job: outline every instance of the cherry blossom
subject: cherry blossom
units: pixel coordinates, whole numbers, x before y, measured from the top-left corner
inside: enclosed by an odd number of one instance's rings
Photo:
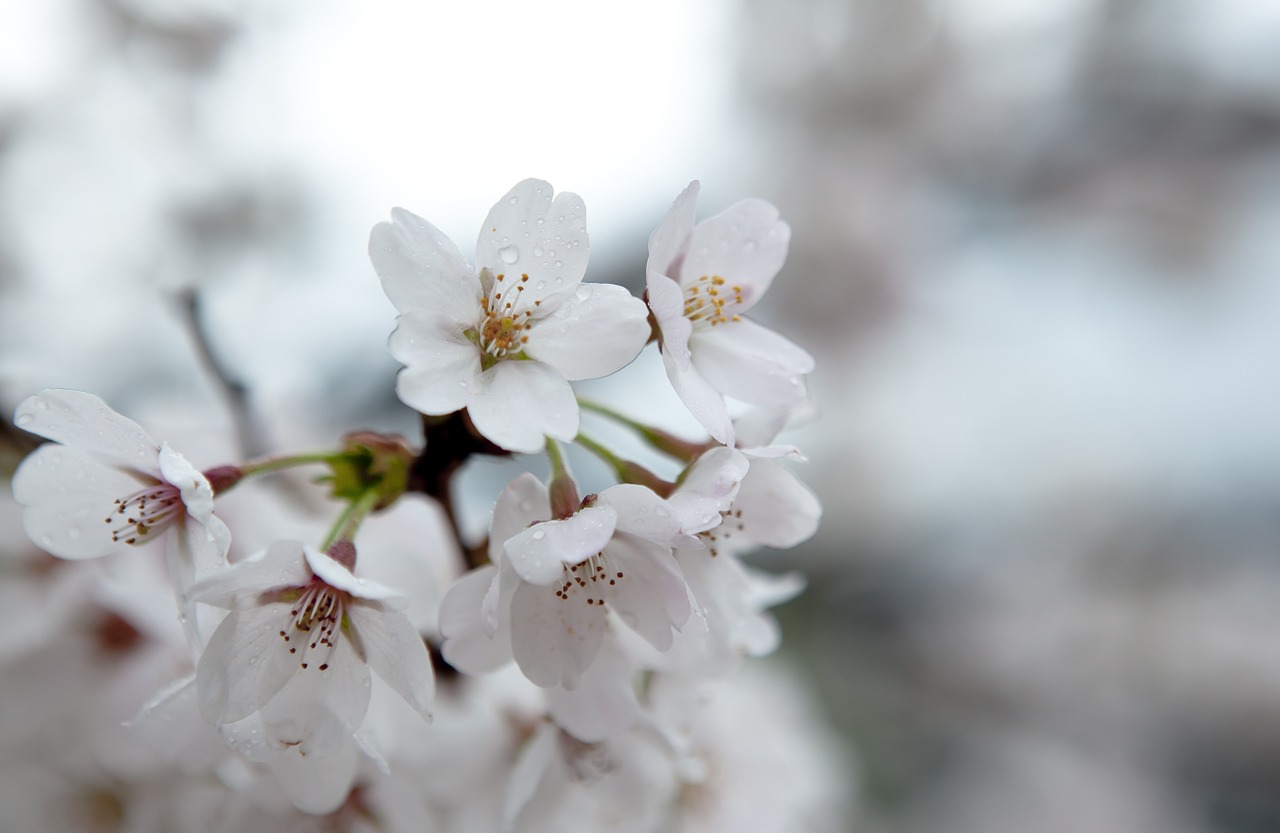
[[[791,228],[779,219],[776,207],[760,199],[743,200],[716,216],[695,225],[694,220],[699,183],[695,180],[679,195],[665,218],[650,237],[646,278],[648,303],[661,333],[661,349],[666,372],[681,400],[718,442],[733,445],[734,431],[725,400],[725,396],[755,405],[770,406],[794,402],[807,396],[803,376],[813,370],[813,357],[791,341],[743,317],[766,292],[786,258]]]
[[[259,713],[267,736],[280,747],[297,747],[306,754],[324,754],[340,747],[361,726],[370,700],[370,668],[428,720],[434,691],[433,671],[425,644],[404,614],[392,607],[397,594],[382,585],[356,577],[347,565],[300,542],[284,541],[194,586],[191,596],[199,602],[231,610],[213,634],[197,665],[196,680],[201,715],[216,727],[234,723]]]
[[[159,443],[134,422],[114,411],[95,395],[72,390],[47,389],[21,403],[15,412],[15,425],[55,442],[41,445],[23,461],[11,482],[15,500],[24,507],[23,524],[29,536],[45,550],[64,559],[79,560],[103,556],[161,540],[191,641],[196,639],[186,591],[193,581],[224,564],[232,536],[224,523],[213,514],[213,488],[209,479],[166,443]]]
[[[570,441],[578,431],[578,407],[569,382],[608,375],[628,364],[643,346],[649,332],[646,306],[619,286],[582,282],[589,256],[584,206],[578,195],[564,191],[552,200],[552,188],[547,182],[531,179],[520,182],[492,208],[481,229],[473,270],[456,246],[430,223],[400,208],[392,210],[392,222],[377,224],[370,235],[369,254],[384,289],[401,315],[389,344],[393,356],[405,365],[396,382],[401,401],[427,415],[442,415],[465,408],[480,434],[511,451],[534,452],[543,449],[546,436]]]

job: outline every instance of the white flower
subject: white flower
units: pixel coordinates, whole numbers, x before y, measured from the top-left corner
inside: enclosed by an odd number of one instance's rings
[[[610,612],[661,652],[671,647],[674,631],[682,626],[690,613],[688,592],[671,555],[672,545],[697,546],[696,539],[684,533],[663,500],[644,487],[625,484],[605,489],[592,504],[563,520],[546,520],[551,515],[547,488],[528,473],[515,479],[501,495],[495,510],[490,557],[497,563],[466,575],[445,597],[440,616],[445,658],[469,674],[493,669],[512,656],[528,679],[540,686],[574,689],[597,658],[611,621]]]
[[[231,537],[226,525],[213,514],[213,489],[208,479],[165,443],[157,443],[140,426],[112,410],[98,397],[78,391],[49,389],[20,403],[15,415],[15,425],[56,442],[38,447],[19,465],[12,482],[15,500],[25,507],[22,521],[30,537],[46,551],[62,558],[78,560],[97,557],[163,539],[180,597],[193,579],[224,564]]]
[[[646,306],[620,286],[582,283],[588,257],[585,209],[579,196],[565,191],[552,200],[552,187],[546,182],[530,179],[517,184],[488,214],[477,243],[475,269],[469,266],[456,246],[430,223],[400,208],[392,210],[392,222],[377,224],[370,235],[369,254],[387,295],[401,314],[389,344],[392,355],[406,366],[397,379],[397,392],[402,401],[425,414],[442,415],[466,408],[475,426],[486,438],[511,451],[536,452],[543,448],[546,436],[569,441],[578,433],[578,407],[569,382],[609,375],[628,364],[643,346],[649,333]]]
[[[742,317],[764,294],[785,260],[791,231],[772,205],[759,199],[744,200],[709,220],[693,224],[699,183],[695,180],[676,199],[668,214],[650,237],[646,277],[648,302],[662,335],[662,354],[667,373],[680,398],[717,441],[732,446],[735,435],[725,401],[726,396],[755,405],[772,406],[798,401],[806,396],[803,376],[813,370],[814,361],[806,351],[779,335]]]
[[[191,596],[199,602],[232,610],[215,631],[197,665],[196,681],[201,715],[216,727],[231,724],[260,712],[266,735],[279,746],[296,747],[305,754],[326,754],[342,746],[362,724],[370,700],[370,668],[428,720],[434,691],[433,671],[425,644],[405,615],[390,606],[395,594],[389,588],[358,578],[340,562],[298,542],[279,542],[261,553],[195,585]]]

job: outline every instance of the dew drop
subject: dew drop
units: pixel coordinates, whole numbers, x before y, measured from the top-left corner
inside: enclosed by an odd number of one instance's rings
[[[42,547],[48,549],[53,543],[52,537],[46,534],[41,536],[39,542]]]
[[[555,285],[559,286],[563,284],[563,278],[558,276],[555,280]]]
[[[545,223],[545,218],[541,217],[538,217],[535,222],[539,225],[544,225]]]
[[[558,269],[559,268],[563,267],[563,262],[558,260],[556,262],[555,260],[555,265]]]
[[[509,245],[499,249],[498,253],[503,262],[507,264],[513,264],[519,259],[519,251],[517,247]]]
[[[24,413],[17,417],[16,422],[16,426],[23,427],[30,424],[33,420],[32,414]]]
[[[546,281],[541,281],[541,280],[536,283],[535,290],[544,290],[546,287]]]
[[[543,254],[543,250],[540,244],[534,246],[532,253],[534,257],[541,257]]]
[[[550,257],[555,257],[556,253],[554,249],[548,249],[546,254]]]
[[[546,535],[546,531],[538,529],[534,531],[530,537],[534,540],[543,540]]]
[[[81,535],[81,527],[73,525],[68,528],[67,531],[68,537],[72,539],[78,539]]]
[[[514,195],[509,198],[509,204],[516,205],[519,201],[518,196]]]
[[[758,245],[755,240],[748,240],[744,243],[743,247],[746,253],[753,254],[757,251]]]
[[[468,385],[467,381],[463,380],[459,380],[457,385],[461,388],[466,388]]]
[[[254,655],[249,658],[248,663],[251,666],[256,665],[259,661],[259,655]]]

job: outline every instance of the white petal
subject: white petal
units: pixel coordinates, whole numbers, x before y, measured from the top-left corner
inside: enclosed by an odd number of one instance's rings
[[[401,315],[389,343],[391,355],[406,366],[397,376],[397,396],[406,404],[424,414],[441,415],[460,410],[465,404],[480,376],[481,368],[479,348],[468,340],[461,329],[443,322],[440,316],[427,312],[415,311]]]
[[[481,291],[479,280],[454,243],[427,221],[401,208],[392,209],[393,222],[376,224],[370,236],[369,255],[386,294],[401,313],[417,310],[443,316],[451,322],[465,326],[476,319],[480,311]]]
[[[190,598],[194,601],[217,607],[232,609],[257,606],[261,596],[272,591],[305,586],[313,575],[305,557],[303,543],[295,541],[281,541],[273,544],[267,549],[196,582],[189,591]]]
[[[136,423],[112,410],[103,400],[90,394],[73,390],[48,389],[21,402],[15,413],[15,425],[25,430],[103,458],[112,463],[159,478],[158,458],[159,444]]]
[[[556,687],[546,690],[549,713],[559,726],[579,740],[588,743],[596,743],[625,732],[638,722],[642,714],[634,682],[636,670],[614,644],[614,639],[605,642],[595,660],[582,676],[578,686],[572,690]]]
[[[735,311],[745,311],[755,304],[766,291],[785,261],[790,238],[790,227],[778,218],[778,210],[768,202],[757,199],[747,199],[694,227],[688,243],[688,253],[681,268],[680,283],[684,286],[704,275],[724,277],[728,284],[742,287],[743,302]]]
[[[684,303],[682,291],[673,279],[650,271],[647,274],[647,302],[662,335],[662,351],[672,359],[680,370],[687,370],[690,364],[689,338],[692,332],[692,322],[684,316]]]
[[[744,480],[738,496],[737,507],[742,510],[743,531],[752,542],[760,545],[784,549],[790,548],[808,539],[816,532],[822,513],[822,508],[817,496],[782,463],[768,459],[757,459],[752,462],[749,474]]]
[[[808,353],[785,338],[753,322],[745,319],[696,331],[690,339],[693,365],[714,389],[730,397],[757,405],[772,406],[797,402],[805,397],[806,389],[802,377],[813,370],[814,361]]]
[[[458,670],[471,675],[483,674],[497,669],[512,660],[509,629],[496,627],[487,634],[483,614],[484,599],[494,588],[499,570],[490,564],[465,574],[447,592],[441,604],[439,616],[440,631],[444,640],[441,651],[446,660]]]
[[[634,484],[619,484],[608,488],[599,494],[601,502],[613,507],[617,513],[617,529],[631,533],[668,547],[698,545],[698,540],[686,532],[680,519],[662,498],[646,487]]]
[[[691,365],[683,370],[679,369],[678,364],[668,352],[664,351],[662,356],[667,375],[675,391],[690,412],[718,442],[731,447],[734,442],[734,429],[722,394],[705,380],[695,366]]]
[[[431,659],[421,635],[416,631],[403,613],[387,609],[376,603],[352,604],[347,609],[353,627],[358,634],[370,669],[389,685],[426,720],[430,720],[435,688]]]
[[[496,503],[490,531],[488,554],[491,562],[495,564],[502,562],[504,543],[533,522],[550,518],[551,512],[547,488],[533,474],[526,472],[513,479],[499,496]]]
[[[678,262],[686,250],[690,234],[693,229],[700,183],[695,179],[677,196],[668,212],[650,237],[648,245],[648,269],[674,279],[678,278],[677,270]]]
[[[502,360],[481,375],[476,393],[468,403],[468,411],[477,430],[490,441],[510,451],[532,453],[543,450],[547,436],[566,441],[576,436],[579,423],[578,406],[571,387],[562,374],[541,362],[516,360]]]
[[[582,283],[574,293],[549,316],[533,322],[523,351],[531,357],[552,366],[571,381],[602,377],[615,372],[630,363],[645,345],[650,332],[647,306],[622,287],[606,284]]]
[[[328,755],[304,755],[294,750],[287,750],[270,758],[267,763],[285,795],[298,810],[316,816],[325,816],[335,811],[346,802],[356,777],[359,759],[355,743],[344,743]]]
[[[609,604],[627,626],[642,636],[660,651],[672,646],[672,628],[679,629],[688,618],[691,610],[684,581],[669,549],[624,533],[617,533],[607,549],[607,554],[625,575],[616,585]]]
[[[526,743],[520,753],[508,782],[503,801],[503,831],[516,831],[520,814],[540,793],[550,767],[555,766],[560,729],[551,724],[544,723],[537,730],[533,738]]]
[[[572,192],[562,192],[552,200],[553,189],[547,182],[529,178],[519,183],[492,207],[481,229],[477,243],[477,268],[487,268],[495,275],[507,275],[514,279],[527,274],[529,278],[513,309],[517,312],[533,307],[536,301],[542,301],[543,312],[548,312],[580,283],[586,270],[589,244],[585,226],[585,207],[580,197]]]
[[[748,470],[748,461],[745,455],[731,448],[721,447],[706,452],[695,461],[681,480],[679,486],[667,501],[679,517],[687,531],[696,533],[708,530],[720,523],[721,513],[729,509]]]
[[[513,655],[522,672],[531,682],[542,687],[561,685],[569,689],[575,688],[580,677],[596,656],[607,625],[607,616],[603,606],[589,606],[576,597],[566,600],[555,596],[552,588],[520,583],[513,594],[511,614],[511,634]]]
[[[370,670],[357,655],[350,640],[340,635],[323,671],[312,654],[307,669],[299,669],[274,696],[261,707],[264,728],[269,736],[281,746],[295,747],[306,755],[329,755],[348,740],[364,720],[371,694]]]
[[[542,522],[525,529],[506,542],[504,551],[516,573],[525,581],[538,585],[549,585],[559,580],[566,565],[572,566],[581,562],[601,551],[613,535],[618,516],[612,506],[602,503],[580,510],[568,519]]]
[[[253,713],[276,694],[299,669],[278,632],[289,620],[290,606],[285,603],[275,603],[242,611],[232,611],[216,629],[197,664],[196,681],[201,715],[211,724],[218,725],[241,720]]]
[[[114,500],[129,496],[143,485],[138,478],[123,473],[102,463],[99,459],[77,449],[46,443],[33,451],[21,464],[13,476],[12,487],[14,499],[25,508],[23,515],[24,528],[33,541],[50,553],[66,559],[92,558],[128,548],[127,543],[111,541],[111,525],[103,522],[115,509]]]
[[[401,601],[402,597],[395,591],[379,583],[355,576],[351,571],[328,555],[312,547],[304,545],[303,549],[306,561],[312,572],[323,581],[332,587],[345,591],[358,598],[383,601]]]

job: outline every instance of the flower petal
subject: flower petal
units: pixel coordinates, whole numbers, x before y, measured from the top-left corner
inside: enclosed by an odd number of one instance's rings
[[[400,315],[389,342],[391,355],[406,366],[397,376],[396,392],[401,401],[423,414],[440,415],[454,412],[465,406],[472,387],[478,380],[481,372],[480,353],[478,347],[466,338],[461,328],[444,320],[442,316],[429,312],[413,311]]]
[[[648,244],[648,270],[676,280],[679,276],[680,261],[687,249],[690,234],[694,227],[697,199],[700,188],[700,181],[694,180],[677,196],[668,212],[651,235]]]
[[[427,221],[401,208],[392,209],[392,223],[380,223],[372,229],[369,245],[369,256],[387,295],[400,312],[423,311],[442,316],[449,321],[464,327],[475,321],[480,311],[481,291],[479,279],[453,242]]]
[[[510,451],[532,453],[543,450],[547,436],[566,441],[576,436],[579,423],[578,406],[571,387],[563,375],[549,366],[537,361],[503,360],[481,375],[476,391],[468,403],[467,408],[476,429],[489,440]]]
[[[42,548],[60,558],[81,559],[101,556],[129,547],[125,542],[112,542],[112,527],[103,520],[114,511],[113,500],[129,496],[141,486],[139,479],[106,465],[97,458],[75,448],[45,443],[25,458],[13,476],[12,487],[14,499],[24,507],[23,524],[30,538]]]
[[[625,732],[638,722],[642,714],[634,683],[635,669],[615,644],[617,639],[606,640],[595,660],[583,674],[577,687],[571,690],[560,687],[549,688],[546,693],[549,713],[559,726],[579,740],[588,743],[596,743]]]
[[[295,750],[287,750],[268,759],[267,764],[284,794],[298,810],[316,816],[325,816],[335,811],[347,801],[358,770],[359,756],[355,743],[345,743],[326,755],[304,755]]]
[[[601,502],[613,507],[617,513],[617,528],[668,547],[698,545],[698,540],[686,532],[681,521],[664,500],[647,487],[634,484],[619,484],[606,489],[599,495]]]
[[[551,512],[547,487],[531,473],[525,472],[513,479],[499,496],[495,505],[489,538],[489,556],[492,563],[501,563],[505,542],[534,522],[550,518]]]
[[[305,558],[303,543],[295,541],[280,541],[244,560],[230,566],[196,582],[189,590],[190,600],[212,606],[233,609],[249,608],[258,605],[263,594],[276,590],[304,586],[311,579],[312,571]]]
[[[314,663],[292,675],[283,687],[260,707],[264,726],[269,737],[282,746],[294,747],[306,755],[328,755],[348,741],[364,720],[371,695],[370,669],[357,655],[350,639],[339,637],[324,669]]]
[[[615,372],[630,363],[645,345],[650,331],[647,320],[648,310],[643,302],[635,298],[624,288],[610,284],[582,283],[576,292],[547,317],[535,321],[529,330],[524,350],[526,354],[555,368],[571,381],[602,377]]]
[[[680,285],[685,286],[704,275],[724,277],[729,284],[741,287],[742,303],[736,307],[735,312],[742,312],[752,307],[767,290],[785,261],[790,239],[790,227],[779,219],[778,210],[771,204],[761,199],[748,199],[731,206],[723,212],[696,225],[690,235],[686,257],[680,271]]]
[[[806,397],[806,388],[802,377],[813,370],[814,360],[807,352],[787,339],[768,329],[745,319],[694,332],[690,340],[693,365],[714,389],[732,398],[757,405],[770,406],[795,402]]]
[[[605,551],[626,577],[619,580],[609,601],[610,607],[617,612],[624,623],[660,650],[665,650],[672,645],[672,628],[679,629],[689,617],[691,608],[685,583],[669,549],[629,534],[618,532]]]
[[[585,225],[585,205],[577,194],[563,191],[552,200],[553,188],[548,182],[528,178],[519,183],[492,207],[481,229],[477,243],[477,269],[487,268],[496,275],[529,276],[513,307],[515,313],[532,308],[540,300],[544,312],[549,312],[580,283],[586,271],[589,243]]]
[[[159,444],[136,423],[114,411],[100,398],[80,391],[59,389],[48,389],[21,402],[15,413],[15,426],[30,432],[98,456],[112,463],[159,478],[158,460]]]
[[[782,549],[791,548],[808,539],[816,532],[822,513],[821,503],[813,491],[780,462],[772,459],[757,459],[752,461],[750,473],[744,480],[737,499],[737,507],[742,510],[743,533],[755,544]]]
[[[748,470],[748,459],[733,448],[721,447],[706,452],[695,461],[682,478],[679,486],[668,501],[688,532],[697,533],[713,528],[720,523],[721,513],[729,509]]]
[[[491,636],[486,634],[483,609],[485,599],[492,590],[499,572],[494,565],[487,565],[463,575],[447,592],[441,604],[439,616],[440,631],[444,640],[441,651],[447,661],[465,674],[478,675],[495,670],[512,660],[509,629],[495,628]]]
[[[565,600],[556,596],[551,588],[521,582],[514,591],[511,607],[511,635],[513,655],[523,674],[533,683],[544,688],[559,685],[573,689],[598,652],[607,624],[606,608],[581,604],[578,599]]]
[[[514,570],[524,581],[541,586],[549,585],[561,578],[564,567],[580,563],[603,549],[614,533],[618,515],[613,507],[603,502],[597,505],[582,509],[569,518],[538,523],[521,531],[506,542],[504,551]]]
[[[692,414],[717,441],[728,446],[734,445],[734,429],[722,394],[707,382],[696,367],[691,365],[682,371],[670,353],[664,351],[662,356],[667,375],[676,393]]]
[[[403,613],[388,609],[376,602],[364,604],[358,603],[348,606],[347,612],[365,650],[365,658],[371,670],[387,683],[426,720],[430,721],[435,689],[431,659],[421,635],[416,631]]]
[[[683,294],[674,280],[649,270],[647,274],[647,302],[661,333],[663,354],[670,356],[680,370],[687,370],[690,364],[689,339],[692,333],[692,322],[684,316],[684,305]]]
[[[330,556],[310,546],[302,545],[305,559],[312,572],[323,581],[332,587],[345,591],[358,598],[382,601],[403,601],[399,593],[377,582],[358,577]]]
[[[235,722],[251,715],[275,695],[299,669],[279,635],[280,626],[289,621],[290,606],[285,603],[274,603],[239,611],[232,611],[216,629],[197,664],[196,679],[200,712],[207,722],[216,725]]]

